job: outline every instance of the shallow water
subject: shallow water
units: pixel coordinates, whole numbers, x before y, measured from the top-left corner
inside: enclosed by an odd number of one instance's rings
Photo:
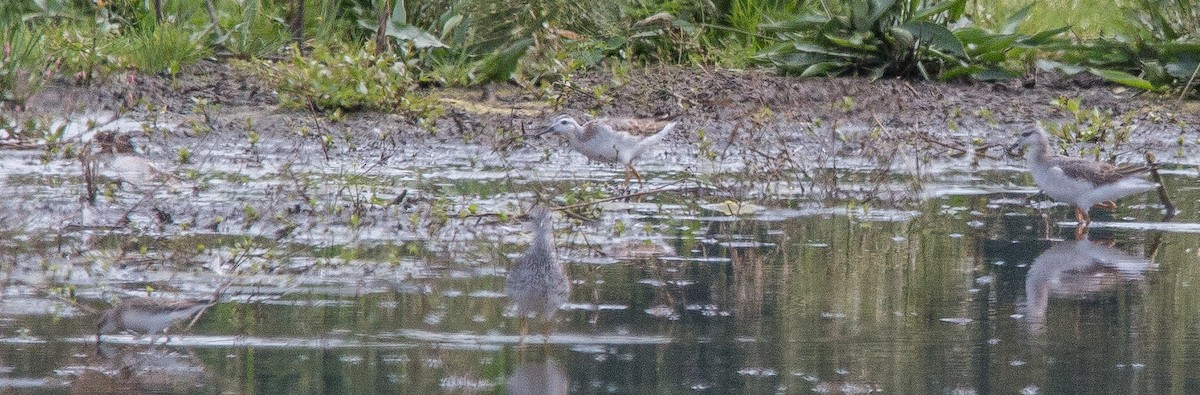
[[[342,151],[326,161],[317,142],[268,141],[255,148],[233,139],[149,140],[148,158],[171,164],[174,146],[191,146],[196,159],[170,171],[192,175],[179,184],[109,187],[95,206],[82,204],[78,161],[40,160],[37,152],[0,152],[5,206],[0,216],[0,260],[7,272],[0,308],[0,384],[7,392],[360,393],[382,392],[585,393],[1191,393],[1200,392],[1200,295],[1192,281],[1200,277],[1200,194],[1194,169],[1175,167],[1163,173],[1179,215],[1167,223],[1153,192],[1124,199],[1114,214],[1099,213],[1086,240],[1076,241],[1069,207],[1027,197],[1036,191],[1016,159],[970,168],[947,158],[925,168],[918,186],[903,173],[872,182],[871,161],[829,170],[844,181],[836,186],[779,182],[769,195],[748,191],[742,196],[678,181],[681,174],[731,175],[740,165],[691,159],[661,161],[689,149],[686,144],[667,147],[641,169],[650,181],[639,189],[672,188],[677,191],[600,204],[589,221],[555,216],[557,247],[572,279],[572,293],[547,338],[538,319],[523,338],[504,288],[507,264],[522,251],[530,236],[523,224],[480,213],[518,214],[540,195],[561,204],[610,195],[621,176],[618,168],[588,162],[549,141],[506,153],[468,144],[430,142],[421,149],[406,148],[379,163],[381,146]],[[94,344],[96,312],[120,296],[206,297],[230,281],[220,300],[187,329],[178,327],[165,339],[108,334],[99,349]],[[855,196],[889,196],[900,198],[862,203]]]

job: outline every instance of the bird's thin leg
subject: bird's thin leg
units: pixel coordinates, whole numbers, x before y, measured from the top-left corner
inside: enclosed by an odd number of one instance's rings
[[[1083,208],[1075,207],[1077,223],[1080,225],[1085,225],[1090,222],[1090,218],[1087,212]]]
[[[553,320],[547,320],[543,326],[543,344],[548,344],[553,325]]]
[[[622,184],[621,188],[624,192],[621,193],[623,194],[628,194],[630,187],[631,174],[628,167],[626,167],[625,176],[624,180]]]
[[[528,332],[527,319],[526,315],[519,318],[519,331],[522,342]]]
[[[1076,226],[1075,233],[1075,241],[1081,241],[1087,238],[1088,232],[1086,224],[1080,224]]]
[[[639,186],[644,186],[644,183],[642,178],[637,170],[630,165],[626,165],[627,169],[627,172],[632,172],[632,173],[636,178],[639,184]]]

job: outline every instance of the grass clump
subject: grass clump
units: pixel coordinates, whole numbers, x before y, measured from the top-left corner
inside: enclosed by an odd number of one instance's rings
[[[22,24],[14,24],[6,26],[0,25],[0,92],[0,108],[7,106],[22,107],[27,98],[38,90],[43,82],[46,74],[52,70],[52,64],[44,49],[44,38]]]
[[[276,86],[282,104],[290,108],[311,109],[339,114],[344,112],[365,110],[409,114],[422,118],[435,118],[441,115],[435,101],[412,93],[417,86],[418,73],[413,66],[414,61],[391,52],[377,54],[370,48],[372,44],[323,46],[314,48],[310,56],[305,57],[296,52],[289,63],[265,64],[260,73]]]
[[[126,64],[147,72],[176,74],[184,67],[194,64],[207,56],[211,55],[211,48],[205,46],[199,38],[190,33],[188,29],[174,24],[161,24],[156,26],[138,29],[133,33],[124,36],[116,55],[124,60]]]

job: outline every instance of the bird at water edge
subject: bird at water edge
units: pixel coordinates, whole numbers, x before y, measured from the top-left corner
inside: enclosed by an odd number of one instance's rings
[[[644,180],[633,166],[633,162],[640,158],[649,148],[658,144],[674,130],[677,121],[630,118],[599,118],[580,124],[570,115],[559,115],[551,121],[541,135],[553,132],[565,137],[570,147],[592,160],[610,163],[618,163],[624,166],[626,171],[625,184],[628,185],[631,175],[636,178],[640,184]]]
[[[1023,132],[1014,147],[1025,146],[1025,157],[1034,180],[1040,189],[1054,200],[1071,204],[1075,207],[1076,218],[1079,225],[1078,230],[1084,230],[1091,221],[1088,209],[1095,206],[1111,209],[1115,208],[1114,200],[1153,189],[1159,185],[1136,176],[1149,170],[1148,166],[1140,166],[1118,167],[1107,163],[1080,158],[1067,157],[1054,152],[1047,136],[1041,126],[1037,125],[1034,129]]]

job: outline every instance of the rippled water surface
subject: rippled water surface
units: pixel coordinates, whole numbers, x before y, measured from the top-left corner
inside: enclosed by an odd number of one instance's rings
[[[963,393],[1200,393],[1200,236],[1196,169],[1168,165],[1164,181],[1180,215],[1162,223],[1163,207],[1154,192],[1123,199],[1115,213],[1094,212],[1097,223],[1077,241],[1069,207],[1030,197],[1036,191],[1018,159],[971,167],[948,161],[922,171],[919,186],[901,176],[881,181],[853,165],[822,169],[840,177],[845,195],[822,198],[833,186],[779,182],[771,194],[736,196],[683,180],[682,174],[736,174],[737,165],[704,163],[685,154],[687,146],[664,147],[641,168],[649,182],[633,191],[672,190],[603,203],[579,216],[555,214],[556,247],[572,281],[572,292],[546,337],[542,320],[531,320],[525,337],[504,288],[507,268],[531,240],[528,227],[513,218],[540,198],[561,206],[612,195],[621,177],[620,168],[588,162],[550,141],[507,153],[457,142],[405,150],[381,162],[370,153],[321,159],[318,145],[279,143],[257,152],[224,140],[201,146],[193,163],[171,170],[186,180],[162,187],[106,186],[95,207],[82,203],[78,161],[40,159],[37,152],[0,152],[4,210],[0,215],[0,259],[6,275],[0,307],[0,384],[7,392],[344,393]],[[95,346],[96,317],[120,297],[206,298],[220,296],[190,327],[185,319],[163,338],[114,334]],[[151,142],[150,159],[171,164],[172,142]],[[898,191],[904,199],[856,199],[871,188]]]

